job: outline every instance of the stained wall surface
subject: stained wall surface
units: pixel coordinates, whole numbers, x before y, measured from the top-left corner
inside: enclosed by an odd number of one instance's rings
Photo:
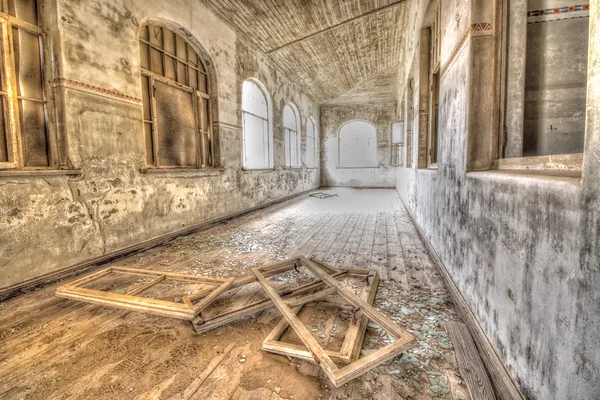
[[[591,3],[589,58],[586,109],[586,138],[582,178],[520,173],[469,167],[468,160],[480,160],[493,153],[494,147],[481,144],[497,142],[496,129],[488,118],[497,114],[498,105],[493,96],[494,74],[485,71],[492,66],[500,32],[494,14],[495,2],[474,0],[442,1],[442,36],[440,129],[441,153],[437,169],[418,169],[419,149],[413,148],[413,168],[396,168],[396,180],[398,192],[439,255],[495,349],[525,397],[529,399],[590,399],[598,397],[600,377],[600,308],[595,306],[600,303],[600,202],[599,198],[600,144],[599,108],[600,94],[600,2]],[[427,2],[412,1],[407,13],[416,19],[413,32],[408,34],[405,45],[408,59],[399,83],[400,93],[404,93],[409,78],[414,77],[417,94],[419,85],[419,32],[426,14]],[[419,125],[424,121],[415,116],[413,143],[419,147]],[[416,110],[425,114],[427,108],[416,97]]]
[[[65,164],[82,172],[79,176],[30,174],[22,177],[5,171],[0,176],[0,289],[137,243],[318,187],[320,176],[318,169],[284,169],[282,114],[285,103],[294,102],[301,113],[302,143],[304,147],[306,120],[312,116],[319,122],[319,107],[272,64],[250,46],[200,2],[151,0],[142,2],[129,0],[84,2],[47,0],[43,2],[49,20],[48,40],[51,51],[52,76],[48,77],[55,102],[57,136],[66,156]],[[213,121],[220,137],[221,168],[193,171],[144,173],[145,155],[141,98],[139,30],[148,21],[163,23],[186,36],[192,42],[205,50],[216,73],[214,90],[218,104],[213,113]],[[249,77],[258,78],[269,90],[273,104],[275,169],[262,171],[242,171],[241,89],[243,81]]]
[[[396,119],[396,102],[377,104],[353,104],[329,106],[324,104],[321,108],[321,182],[323,186],[385,187],[394,187],[394,169],[391,165],[391,125]],[[340,167],[339,158],[339,130],[344,124],[356,120],[368,122],[375,126],[377,137],[377,166],[356,168],[350,167]]]

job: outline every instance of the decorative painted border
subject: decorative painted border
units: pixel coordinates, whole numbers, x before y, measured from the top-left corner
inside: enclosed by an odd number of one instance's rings
[[[491,23],[484,22],[480,23],[475,23],[471,24],[463,36],[461,40],[458,44],[453,51],[451,56],[446,63],[442,71],[441,77],[444,77],[450,69],[456,60],[458,56],[462,51],[466,43],[471,36],[489,36],[493,35],[493,27]]]
[[[138,104],[142,104],[142,99],[137,98],[130,96],[124,94],[116,91],[107,89],[65,78],[56,78],[53,82],[55,87],[67,87],[77,89],[82,89],[86,91],[95,92],[122,100],[133,102]]]
[[[574,5],[551,8],[536,10],[532,10],[527,12],[527,17],[535,17],[549,15],[555,15],[565,13],[569,13],[581,11],[589,11],[590,7],[589,2],[588,4]]]

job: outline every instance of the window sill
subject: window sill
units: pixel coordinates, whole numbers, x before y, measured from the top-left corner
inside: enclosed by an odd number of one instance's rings
[[[9,169],[0,170],[0,177],[26,177],[49,176],[77,176],[82,175],[82,171],[77,169],[66,170],[46,169],[18,169],[13,170]]]
[[[302,167],[283,167],[284,170],[289,171],[301,171],[302,169]]]
[[[306,167],[307,170],[317,170],[320,168],[318,167]]]
[[[256,173],[264,173],[271,172],[275,171],[275,168],[267,168],[249,169],[243,168],[242,171],[244,173],[249,173],[247,174]]]
[[[194,177],[213,176],[217,176],[221,175],[225,172],[225,168],[205,168],[201,169],[193,168],[144,168],[139,170],[141,173],[151,175],[167,175],[170,177],[177,176]]]
[[[581,177],[583,161],[583,153],[570,154],[512,158],[499,159],[494,162],[494,169],[504,171],[517,171],[519,172],[539,175]]]
[[[573,171],[558,171],[544,170],[540,171],[532,170],[508,170],[494,169],[492,170],[467,172],[467,178],[476,179],[499,179],[508,180],[516,182],[521,181],[534,181],[543,182],[562,183],[579,186],[581,183],[581,172]]]
[[[382,168],[381,166],[377,166],[361,167],[341,167],[339,166],[335,168],[338,169],[378,169]]]

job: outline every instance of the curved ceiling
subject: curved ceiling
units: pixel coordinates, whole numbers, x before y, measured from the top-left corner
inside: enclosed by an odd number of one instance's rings
[[[405,0],[201,0],[217,14],[232,25],[235,30],[263,52],[293,80],[299,83],[312,98],[319,103],[325,103],[382,74],[387,74],[399,64],[404,18]]]

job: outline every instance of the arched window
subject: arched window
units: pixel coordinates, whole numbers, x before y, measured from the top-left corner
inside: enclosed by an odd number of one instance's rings
[[[292,104],[289,104],[285,106],[283,113],[284,137],[284,154],[285,166],[295,168],[300,167],[301,161],[300,151],[301,147],[300,134],[300,120],[299,113],[296,106]]]
[[[271,168],[273,165],[272,148],[272,110],[270,98],[264,86],[258,81],[253,79],[244,81],[242,89],[242,109],[244,160],[244,168],[249,169],[254,169]]]
[[[377,138],[375,126],[370,123],[363,121],[354,121],[344,124],[339,131],[339,166],[343,168],[355,168],[378,167],[377,150]]]
[[[146,160],[149,167],[162,168],[195,168],[215,165],[214,155],[208,73],[206,67],[194,48],[184,37],[164,27],[153,25],[149,25],[142,28],[140,35],[141,63],[144,113],[144,127],[146,142]]]
[[[314,120],[311,116],[307,121],[306,128],[306,166],[309,168],[316,168],[317,166],[318,154],[317,156],[318,142],[318,138],[315,124]]]

